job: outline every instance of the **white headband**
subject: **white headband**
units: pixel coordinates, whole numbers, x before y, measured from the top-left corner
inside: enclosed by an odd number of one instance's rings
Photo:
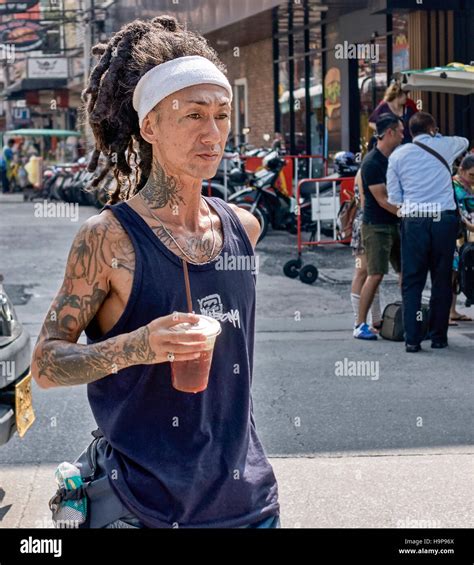
[[[138,114],[140,128],[145,117],[155,106],[159,102],[171,94],[184,88],[198,84],[215,84],[223,87],[227,90],[232,103],[232,88],[226,76],[207,58],[200,56],[184,56],[166,62],[156,66],[143,75],[136,85],[133,96],[133,106]]]

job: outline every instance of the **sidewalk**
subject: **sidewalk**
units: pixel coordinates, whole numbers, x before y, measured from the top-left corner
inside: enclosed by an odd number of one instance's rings
[[[470,455],[426,455],[352,457],[270,458],[279,484],[282,528],[350,528],[419,527],[436,528],[473,527],[472,512],[472,489],[464,471]],[[2,468],[2,488],[7,492],[16,492],[14,501],[7,495],[0,504],[0,518],[8,505],[13,504],[0,523],[2,528],[54,528],[47,503],[56,490],[53,478],[56,464],[39,463],[32,465],[10,465]],[[432,471],[434,465],[438,469],[435,476]]]

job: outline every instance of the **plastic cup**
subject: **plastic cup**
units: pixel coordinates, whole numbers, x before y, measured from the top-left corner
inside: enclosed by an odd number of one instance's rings
[[[202,350],[199,357],[195,359],[183,361],[175,361],[171,363],[172,384],[175,389],[183,392],[196,393],[203,391],[207,388],[216,337],[221,333],[221,324],[214,318],[207,316],[199,315],[199,322],[195,324],[185,323],[178,324],[172,327],[172,331],[201,333],[207,336],[206,344],[206,348]]]

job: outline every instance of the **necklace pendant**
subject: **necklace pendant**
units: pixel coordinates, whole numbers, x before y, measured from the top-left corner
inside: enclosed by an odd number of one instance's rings
[[[207,261],[200,263],[195,262],[182,248],[177,241],[159,218],[153,213],[148,205],[144,199],[142,194],[140,191],[140,196],[144,202],[149,212],[160,224],[167,234],[175,244],[184,256],[188,259],[191,264],[198,265],[204,265],[210,263],[211,259]],[[216,239],[215,234],[212,217],[210,212],[210,208],[204,198],[204,201],[208,210],[208,215],[211,225],[211,229],[213,237],[213,247],[209,255],[209,259],[212,256],[215,250]]]

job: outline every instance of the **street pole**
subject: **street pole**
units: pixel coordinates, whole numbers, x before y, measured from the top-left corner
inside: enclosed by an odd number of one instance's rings
[[[95,13],[95,0],[90,0],[90,27],[91,47],[94,45],[95,41],[95,35],[94,31],[96,26],[95,21],[96,14]]]
[[[87,85],[90,69],[90,56],[92,44],[92,11],[91,13],[92,0],[83,0],[84,10],[84,40],[83,45],[84,53],[83,51],[84,61],[84,89]]]
[[[91,50],[93,42],[94,10],[94,0],[83,0],[84,10],[84,40],[83,44],[84,54],[84,88],[87,87],[90,71],[91,55]],[[87,121],[84,124],[83,136],[86,147],[86,152],[90,150],[94,145],[94,140],[92,131]]]
[[[6,95],[2,102],[5,115],[5,119],[6,131],[12,128],[12,105],[10,101]],[[4,92],[7,93],[10,85],[9,60],[5,59],[3,62],[3,67],[4,73],[3,71],[4,83]]]

